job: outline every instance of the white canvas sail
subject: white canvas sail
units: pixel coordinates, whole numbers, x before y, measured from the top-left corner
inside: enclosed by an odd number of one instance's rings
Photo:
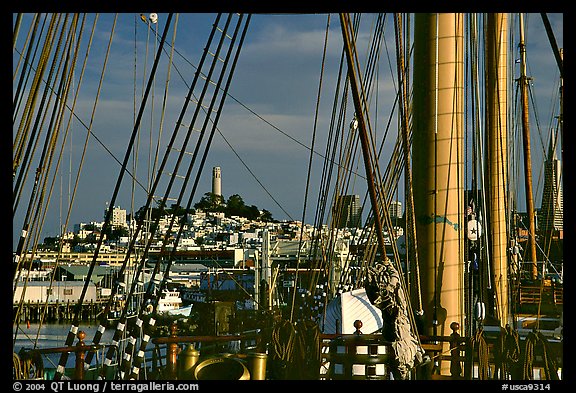
[[[323,325],[323,333],[330,334],[340,333],[343,334],[353,334],[356,330],[354,326],[354,321],[358,320],[362,321],[362,326],[361,331],[365,334],[370,334],[375,332],[381,328],[383,323],[382,320],[381,311],[370,302],[363,287],[349,292],[345,292],[331,300],[327,307]]]

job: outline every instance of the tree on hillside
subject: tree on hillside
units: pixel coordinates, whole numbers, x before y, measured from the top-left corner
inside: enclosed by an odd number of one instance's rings
[[[194,205],[194,208],[209,212],[213,212],[224,211],[223,202],[224,204],[224,198],[220,195],[215,194],[211,192],[206,192],[199,202]]]
[[[234,216],[244,217],[253,220],[260,220],[270,222],[274,221],[271,213],[267,210],[263,210],[261,213],[257,206],[253,205],[247,206],[242,197],[238,194],[234,194],[228,197],[225,203],[222,196],[209,192],[204,194],[200,201],[193,206],[197,209],[200,209],[207,212],[224,212],[227,217]]]
[[[226,204],[226,211],[227,215],[231,216],[235,215],[239,216],[243,216],[243,213],[246,207],[242,197],[238,194],[234,194],[229,197]]]
[[[272,213],[269,211],[265,209],[263,209],[261,213],[259,218],[261,221],[268,222],[273,222],[275,221],[272,216]]]

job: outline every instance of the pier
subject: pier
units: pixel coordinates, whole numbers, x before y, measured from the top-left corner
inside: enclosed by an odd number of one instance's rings
[[[76,306],[76,302],[66,301],[68,302],[56,302],[47,304],[39,300],[35,302],[29,301],[24,303],[19,314],[19,322],[24,323],[28,322],[33,323],[40,322],[42,314],[44,313],[43,322],[68,322],[73,320],[75,310]],[[94,321],[99,318],[108,300],[106,299],[92,300],[81,305],[81,313],[80,320],[87,321]],[[111,311],[120,310],[120,300],[111,307]],[[15,316],[20,305],[17,302],[12,307]]]

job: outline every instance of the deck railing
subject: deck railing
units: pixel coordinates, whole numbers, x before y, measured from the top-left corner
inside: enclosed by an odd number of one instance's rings
[[[176,323],[170,326],[170,336],[151,339],[155,347],[150,349],[153,353],[151,365],[155,378],[167,380],[192,379],[186,372],[191,370],[195,364],[202,360],[198,349],[202,349],[202,356],[211,355],[232,358],[248,365],[250,374],[257,377],[251,379],[266,379],[267,352],[261,329],[238,334],[215,336],[179,336]],[[450,336],[419,336],[421,346],[432,362],[419,367],[426,367],[427,372],[414,374],[416,379],[493,379],[497,373],[498,360],[495,354],[499,337],[494,332],[488,335],[482,334],[484,352],[479,356],[478,347],[473,338],[460,336],[458,323],[452,323],[451,328],[453,332]],[[392,353],[391,344],[382,340],[382,334],[363,334],[358,330],[352,334],[320,334],[319,339],[320,367],[318,371],[318,379],[388,379],[390,372],[388,368],[388,354]],[[75,354],[75,365],[73,379],[85,379],[85,356],[87,352],[103,349],[109,345],[88,345],[84,344],[85,332],[79,331],[77,344],[73,346],[28,350],[29,354],[41,355],[66,352]],[[562,342],[554,342],[549,344],[556,355],[558,366],[562,368]],[[450,375],[440,375],[435,366],[443,362],[450,362]],[[223,354],[222,349],[232,342],[238,343],[235,353]],[[13,376],[17,379],[27,379],[27,374],[20,369]],[[355,374],[350,370],[359,366],[365,366],[365,373]],[[543,367],[541,357],[535,356],[534,367]],[[340,372],[335,374],[334,364],[339,364]],[[165,366],[157,363],[165,358]]]

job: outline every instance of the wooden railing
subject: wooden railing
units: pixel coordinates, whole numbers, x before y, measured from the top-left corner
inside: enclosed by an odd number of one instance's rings
[[[106,346],[102,345],[87,345],[83,342],[87,334],[83,331],[79,331],[77,334],[78,340],[77,344],[73,346],[51,348],[33,349],[27,351],[28,353],[41,355],[59,353],[75,353],[75,366],[73,378],[80,380],[84,379],[84,370],[85,372],[84,363],[86,352],[96,351]],[[18,378],[17,374],[15,377]]]
[[[242,360],[247,360],[247,353],[252,352],[263,354],[267,352],[263,341],[262,332],[257,330],[242,334],[215,336],[178,336],[177,325],[173,324],[170,328],[171,335],[167,337],[157,337],[151,340],[155,345],[154,353],[160,353],[160,346],[165,346],[166,350],[165,365],[162,369],[161,379],[174,380],[180,378],[179,371],[182,367],[182,360],[178,357],[185,347],[181,344],[200,344],[203,351],[210,353],[210,346],[215,347],[214,353],[218,353],[220,345],[236,341],[240,341],[240,351],[234,356]],[[479,364],[478,354],[475,353],[474,342],[470,337],[463,337],[458,333],[459,325],[454,322],[450,327],[453,332],[450,336],[420,336],[421,346],[433,362],[450,361],[450,375],[429,374],[424,378],[474,379],[473,371],[475,364]],[[319,379],[329,379],[333,377],[328,371],[328,364],[335,358],[335,354],[330,352],[332,344],[339,340],[346,345],[378,345],[391,347],[391,343],[383,342],[381,334],[362,334],[358,327],[356,332],[352,334],[320,334],[320,368],[325,367],[324,374],[318,369]],[[81,331],[77,335],[78,341],[75,346],[29,350],[33,353],[44,354],[66,352],[75,354],[75,360],[74,379],[84,379],[84,360],[87,352],[104,348],[108,345],[88,345],[84,344],[85,333]],[[489,355],[489,364],[494,367],[495,363],[494,351],[497,338],[495,334],[491,337],[485,337]],[[559,367],[562,359],[561,343],[559,343]],[[196,345],[188,345],[188,351]],[[264,359],[264,370],[267,359]],[[445,343],[449,343],[447,351]],[[423,375],[419,374],[418,380]],[[494,368],[490,371],[494,374]]]

